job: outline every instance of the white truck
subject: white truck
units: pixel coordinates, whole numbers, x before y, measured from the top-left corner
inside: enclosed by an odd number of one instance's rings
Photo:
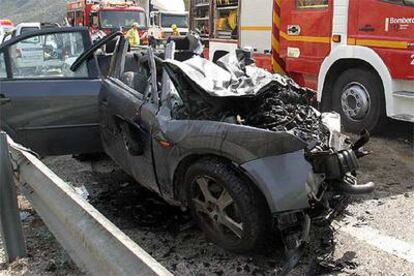
[[[13,59],[16,64],[16,68],[19,68],[19,70],[37,70],[44,62],[44,52],[43,43],[38,36],[33,38],[28,39],[16,44],[13,48],[12,55]],[[41,23],[32,22],[34,23],[24,23],[18,24],[8,37],[4,38],[7,40],[13,37],[18,36],[25,34],[29,32],[37,31],[41,29]],[[18,74],[20,75],[27,74],[23,71]]]
[[[63,40],[67,37],[73,40],[80,40],[81,38],[71,35],[67,36],[49,35],[41,35],[22,40],[11,47],[11,55],[15,70],[14,74],[16,78],[23,77],[28,77],[42,73],[46,75],[57,74],[62,74],[62,70],[68,70],[71,64],[74,60],[70,58],[74,51],[84,51],[84,49],[70,49],[64,45],[75,45],[76,42],[72,42]],[[48,28],[60,27],[60,25],[53,23],[48,23],[32,22],[30,23],[20,23],[11,31],[5,39],[5,41],[18,36]]]
[[[140,0],[136,1],[140,6],[144,8],[149,16],[149,26],[148,34],[153,37],[157,40],[162,40],[166,39],[172,35],[173,31],[172,26],[176,25],[180,34],[181,35],[185,35],[189,32],[188,13],[185,8],[185,4],[183,0]]]

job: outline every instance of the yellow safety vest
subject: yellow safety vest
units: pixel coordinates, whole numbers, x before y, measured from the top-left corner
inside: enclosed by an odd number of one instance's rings
[[[140,45],[140,39],[139,32],[136,30],[132,28],[127,32],[126,36],[128,40],[129,44],[131,47],[135,47]]]
[[[180,34],[178,30],[178,29],[174,30],[173,29],[172,36],[180,36]]]

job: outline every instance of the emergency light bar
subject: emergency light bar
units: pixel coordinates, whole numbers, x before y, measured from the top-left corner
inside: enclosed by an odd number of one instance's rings
[[[104,8],[107,7],[126,7],[133,6],[134,4],[134,2],[128,1],[123,2],[111,1],[102,1],[100,4],[100,6]]]
[[[2,19],[4,20],[0,20],[0,25],[5,26],[14,26],[13,22],[11,20],[7,19]]]

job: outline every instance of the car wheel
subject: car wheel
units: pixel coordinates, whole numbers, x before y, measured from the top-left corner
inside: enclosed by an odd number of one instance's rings
[[[385,108],[384,91],[381,79],[373,72],[365,69],[351,69],[346,71],[339,77],[334,86],[332,102],[333,109],[341,115],[343,125],[346,131],[358,133],[365,128],[371,132],[379,129],[385,121]]]
[[[138,156],[143,154],[143,146],[141,141],[139,137],[131,131],[130,126],[125,122],[121,122],[120,125],[120,130],[122,138],[125,148],[130,154],[134,156]]]
[[[193,217],[209,239],[225,249],[238,253],[245,253],[260,248],[267,239],[270,228],[270,214],[263,196],[255,189],[239,174],[230,165],[214,159],[205,159],[192,165],[188,170],[185,177],[187,201],[190,210]]]

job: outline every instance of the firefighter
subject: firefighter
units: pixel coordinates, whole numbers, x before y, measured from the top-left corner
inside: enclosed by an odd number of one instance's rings
[[[140,37],[138,29],[139,25],[138,23],[133,23],[131,29],[127,32],[126,37],[128,40],[129,44],[131,48],[135,48],[139,46],[140,44]]]
[[[172,36],[180,36],[180,35],[177,25],[173,24],[172,27]]]

